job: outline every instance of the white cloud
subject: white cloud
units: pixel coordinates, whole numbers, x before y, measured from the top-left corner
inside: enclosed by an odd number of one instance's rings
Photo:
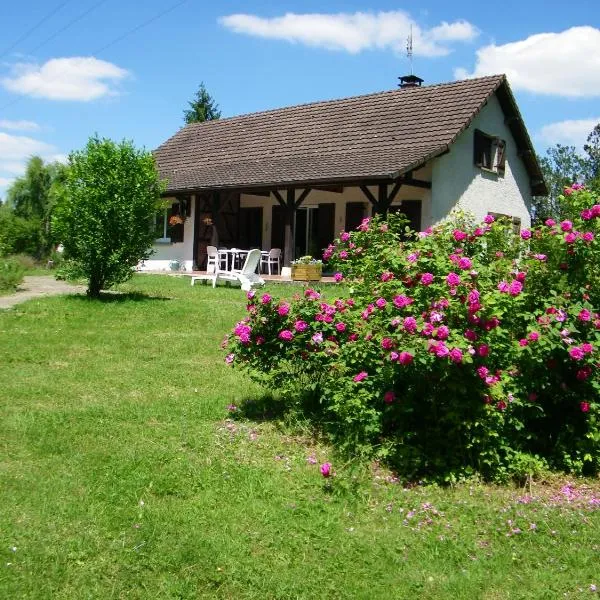
[[[58,153],[58,149],[54,146],[45,142],[27,136],[10,134],[4,132],[0,132],[0,196],[3,196],[6,191],[1,188],[6,188],[11,184],[15,177],[22,175],[25,171],[25,166],[28,159],[33,155],[39,155],[45,160],[49,161],[60,160],[64,160],[64,155]]]
[[[476,27],[463,19],[452,23],[443,22],[432,29],[421,28],[408,13],[401,11],[369,13],[364,12],[327,14],[320,13],[306,14],[288,13],[281,17],[265,18],[249,14],[235,14],[219,18],[219,23],[234,32],[260,37],[280,40],[333,50],[345,51],[353,54],[366,50],[378,49],[404,52],[411,25],[413,33],[413,51],[415,55],[430,57],[447,55],[452,51],[448,44],[473,40],[479,33]]]
[[[572,27],[560,33],[542,33],[531,36],[523,40],[502,45],[491,44],[478,50],[475,68],[471,74],[464,68],[455,69],[456,78],[473,77],[501,73],[506,74],[513,89],[530,91],[535,93],[576,98],[600,96],[600,30],[590,26]]]
[[[90,57],[53,58],[42,65],[31,63],[19,63],[13,66],[12,77],[4,78],[1,82],[5,89],[17,93],[34,97],[55,100],[90,101],[106,96],[117,95],[114,85],[127,76],[127,71],[109,62]]]
[[[537,136],[540,140],[550,145],[558,143],[575,146],[580,150],[586,142],[589,134],[600,121],[600,117],[595,118],[574,120],[566,120],[545,125],[540,130]]]
[[[0,132],[0,159],[19,160],[35,154],[46,155],[50,153],[56,153],[56,149],[54,146],[27,136],[16,135]]]
[[[12,120],[0,120],[0,129],[12,130],[21,131],[27,131],[31,132],[40,130],[40,126],[36,123],[32,121],[24,120],[10,121]]]

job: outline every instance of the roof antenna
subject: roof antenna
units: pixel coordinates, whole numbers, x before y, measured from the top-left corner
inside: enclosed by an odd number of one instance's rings
[[[410,26],[410,32],[407,41],[406,50],[406,54],[410,64],[410,75],[399,77],[400,81],[399,87],[403,89],[405,88],[420,87],[424,80],[414,75],[413,68],[413,40],[412,23]]]
[[[410,26],[410,32],[407,41],[406,50],[406,54],[410,64],[410,75],[414,75],[413,68],[413,42],[412,23]]]

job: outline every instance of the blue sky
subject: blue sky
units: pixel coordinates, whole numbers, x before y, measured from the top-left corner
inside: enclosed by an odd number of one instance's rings
[[[62,160],[72,150],[82,147],[91,134],[133,141],[152,150],[182,126],[182,111],[202,80],[226,116],[324,99],[338,98],[390,89],[409,68],[404,49],[408,32],[412,24],[414,43],[414,71],[430,84],[498,72],[506,72],[534,142],[539,151],[556,142],[581,145],[592,126],[600,120],[600,16],[596,0],[573,0],[567,4],[553,0],[506,0],[502,2],[442,1],[405,2],[225,1],[208,3],[200,0],[37,0],[0,3],[0,23],[4,24],[0,41],[0,198],[31,154]]]

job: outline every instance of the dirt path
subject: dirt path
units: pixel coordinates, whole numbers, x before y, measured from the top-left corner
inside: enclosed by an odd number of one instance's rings
[[[15,294],[4,296],[0,296],[0,309],[10,308],[16,304],[26,301],[33,298],[55,295],[65,294],[82,293],[86,291],[84,286],[70,284],[64,281],[60,281],[51,276],[25,276],[23,282]]]

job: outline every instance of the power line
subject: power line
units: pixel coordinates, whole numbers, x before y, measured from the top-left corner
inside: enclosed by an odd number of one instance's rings
[[[172,11],[190,0],[181,0],[163,11],[152,17],[146,21],[126,32],[100,48],[93,52],[93,54],[97,54],[111,47],[115,44],[121,41],[133,33],[134,33]]]
[[[112,41],[91,53],[95,55],[113,46],[127,37],[143,28],[189,1],[190,0],[181,0],[174,4],[145,21],[114,39]],[[12,106],[23,99],[23,97],[18,97],[11,101],[1,106],[0,105],[0,110],[4,110]],[[83,17],[97,6],[107,0],[101,0],[84,14],[77,18],[76,21]],[[54,37],[63,31],[73,23],[71,23],[51,37]],[[33,50],[35,50],[50,40],[48,39]]]
[[[59,35],[81,20],[89,14],[98,7],[106,2],[108,0],[100,0],[100,1],[91,6],[91,7],[70,21],[64,26],[43,41],[32,49],[30,50],[29,54],[32,54],[43,46],[50,41],[54,39]]]
[[[53,9],[47,14],[39,21],[16,40],[12,45],[7,48],[0,54],[0,58],[4,57],[23,41],[27,38],[46,21],[52,17],[55,14],[71,0],[66,0]]]

